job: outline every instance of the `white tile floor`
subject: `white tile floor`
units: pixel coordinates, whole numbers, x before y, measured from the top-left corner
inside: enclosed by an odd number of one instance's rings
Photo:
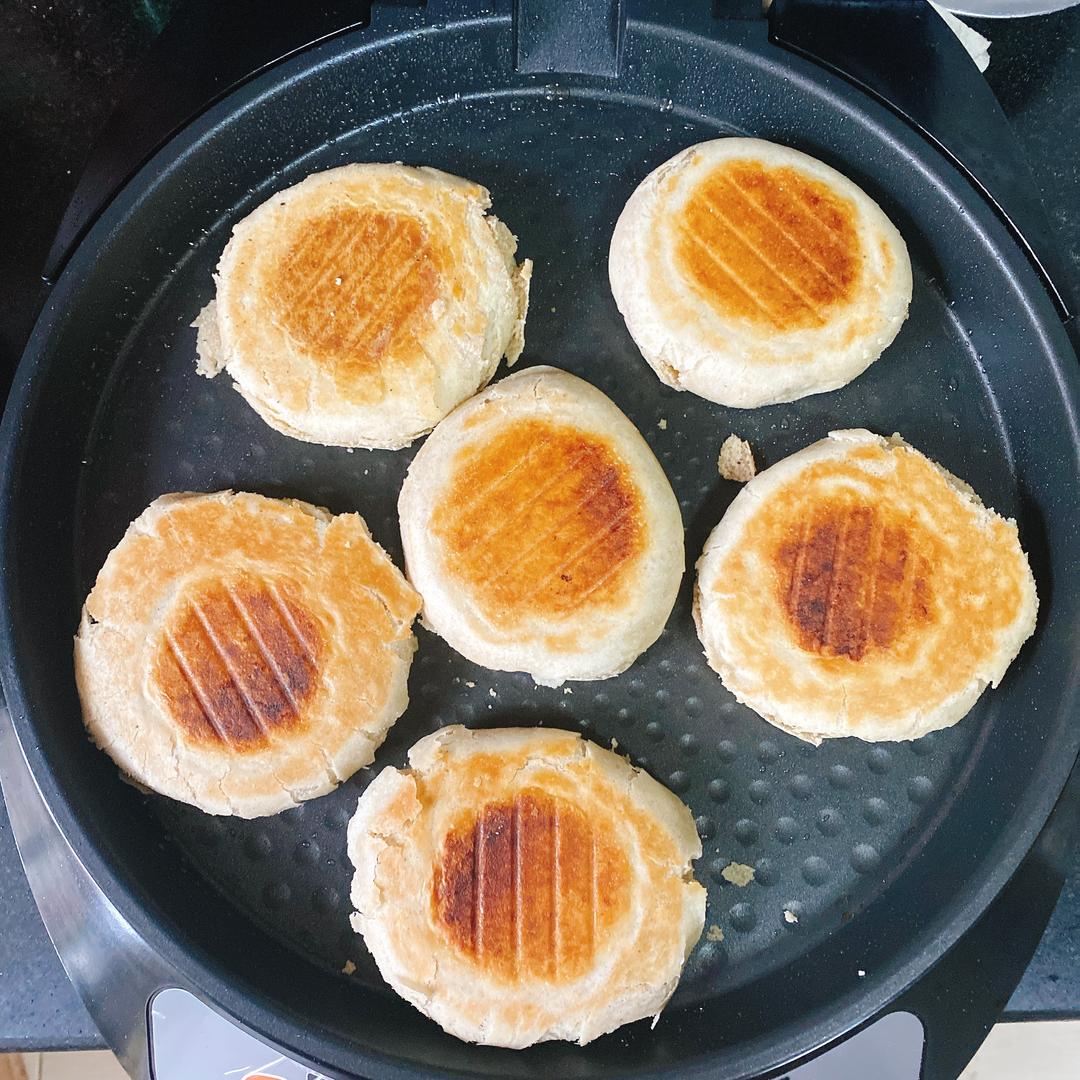
[[[1062,1022],[1002,1024],[997,1026],[963,1075],[962,1080],[1080,1080],[1080,1021]],[[126,1075],[114,1057],[109,1052],[23,1055],[27,1080],[126,1080]],[[7,1079],[0,1060],[0,1080]],[[21,1080],[16,1072],[11,1080]]]

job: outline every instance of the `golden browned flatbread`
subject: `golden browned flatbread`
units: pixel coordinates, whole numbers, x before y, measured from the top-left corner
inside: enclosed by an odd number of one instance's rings
[[[694,614],[709,663],[736,697],[774,724],[813,743],[829,737],[854,736],[867,740],[906,740],[955,723],[965,715],[988,684],[996,686],[1034,628],[1038,602],[1034,580],[1014,524],[985,507],[971,489],[894,435],[890,440],[862,430],[836,432],[757,475],[740,492],[708,540],[698,566]]]
[[[612,238],[609,261],[611,287],[630,334],[663,382],[727,406],[748,407],[787,401],[844,386],[872,363],[895,337],[907,313],[912,291],[911,265],[903,238],[874,201],[841,173],[801,152],[763,140],[728,137],[692,146],[659,167],[642,182],[623,209]]]
[[[86,724],[92,737],[136,783],[212,813],[250,817],[272,814],[329,791],[370,760],[407,703],[406,679],[416,644],[411,628],[420,600],[355,513],[336,516],[308,504],[241,493],[163,495],[147,508],[109,555],[85,604],[75,644],[76,675]]]
[[[353,164],[316,174],[270,198],[237,225],[217,267],[217,297],[199,317],[199,372],[210,377],[227,369],[240,393],[272,427],[296,438],[333,445],[397,448],[414,440],[490,379],[504,353],[512,364],[521,351],[531,263],[515,265],[516,240],[501,222],[486,214],[491,198],[482,186],[432,169],[389,164]]]
[[[424,622],[468,658],[493,669],[527,671],[541,684],[608,677],[622,671],[660,636],[675,600],[685,563],[679,505],[658,462],[634,426],[605,395],[581,379],[550,367],[534,367],[504,379],[462,406],[438,426],[413,461],[400,495],[399,510],[408,575],[424,599]]]
[[[349,828],[349,854],[354,865],[353,922],[392,988],[451,1033],[468,1041],[517,1048],[553,1038],[587,1042],[630,1021],[657,1014],[669,998],[704,924],[705,891],[692,877],[691,862],[702,850],[690,812],[673,794],[622,758],[571,733],[533,729],[470,730],[450,726],[418,742],[409,753],[409,769],[385,768],[364,793]]]

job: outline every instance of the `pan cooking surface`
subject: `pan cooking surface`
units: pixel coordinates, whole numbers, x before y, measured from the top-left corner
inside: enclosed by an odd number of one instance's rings
[[[45,787],[86,833],[95,864],[180,953],[190,946],[219,1000],[253,1025],[292,1024],[270,1034],[295,1047],[314,1024],[322,1041],[299,1046],[311,1058],[384,1076],[360,1051],[407,1057],[418,1068],[592,1076],[631,1067],[672,1068],[684,1058],[766,1041],[785,1022],[789,1039],[828,1037],[817,1009],[833,1009],[834,1034],[939,956],[950,919],[977,915],[948,907],[956,896],[974,897],[1007,858],[1019,859],[1016,807],[1057,793],[1037,790],[1041,757],[1056,745],[1062,781],[1076,747],[1059,716],[1061,685],[1039,677],[1065,663],[1069,641],[1048,634],[1064,584],[1053,582],[1050,560],[1062,558],[1053,499],[1075,492],[1075,450],[1062,435],[1053,453],[1031,453],[1063,411],[1037,318],[1015,284],[1015,253],[998,255],[983,216],[969,212],[897,135],[815,90],[794,60],[790,77],[741,52],[630,28],[621,82],[581,79],[546,84],[509,75],[508,25],[467,26],[452,49],[433,34],[378,48],[334,42],[219,105],[152,166],[85,244],[57,291],[52,327],[36,346],[52,363],[39,400],[51,415],[29,423],[20,447],[52,502],[15,496],[10,528],[35,541],[12,548],[18,582],[38,567],[34,599],[65,614],[45,627],[26,622],[23,651],[51,656],[53,678],[26,679]],[[568,369],[605,390],[643,432],[668,474],[682,507],[690,566],[663,638],[619,678],[549,689],[468,663],[422,627],[409,683],[411,703],[369,768],[329,795],[267,820],[218,819],[127,787],[83,736],[70,674],[70,638],[81,603],[106,555],[149,501],[166,491],[238,488],[359,512],[400,567],[396,496],[414,451],[349,451],[292,441],[267,427],[221,376],[210,383],[196,375],[192,321],[213,292],[211,274],[233,224],[271,194],[315,170],[366,159],[429,164],[483,183],[535,269],[522,366],[541,362]],[[628,755],[690,804],[704,845],[696,876],[708,889],[707,929],[656,1032],[643,1023],[588,1048],[546,1047],[516,1055],[466,1047],[444,1036],[389,992],[348,922],[350,874],[344,832],[359,794],[381,766],[403,764],[410,744],[443,724],[564,726]],[[989,505],[1019,521],[1044,602],[1039,629],[998,691],[986,693],[960,725],[912,743],[870,745],[846,738],[815,749],[775,729],[736,702],[705,663],[691,620],[692,562],[739,487],[719,478],[715,459],[729,433],[748,439],[762,468],[843,426],[895,432],[971,484]],[[609,295],[606,251],[615,219],[637,182],[681,147],[733,132],[778,139],[825,159],[865,188],[895,221],[911,250],[915,284],[910,317],[885,356],[844,390],[753,411],[730,410],[663,387],[637,352]],[[779,1041],[754,1057],[724,1059],[735,1076],[780,1060]],[[754,867],[754,881],[740,889],[720,875],[730,861]]]
[[[423,628],[410,682],[411,705],[370,768],[332,794],[270,820],[218,820],[160,798],[148,802],[195,867],[248,916],[336,974],[351,960],[372,987],[385,987],[348,920],[350,867],[344,833],[359,794],[381,765],[403,765],[408,746],[441,724],[565,726],[628,755],[682,797],[694,812],[705,850],[697,874],[709,891],[707,926],[723,930],[723,941],[702,939],[691,959],[676,1002],[693,1003],[781,963],[870,902],[955,792],[979,734],[993,722],[993,694],[958,728],[908,744],[874,747],[849,739],[813,748],[773,728],[734,700],[705,662],[689,611],[693,573],[688,573],[665,634],[629,671],[614,679],[545,690],[524,675],[492,672],[468,662]],[[552,363],[600,385],[642,430],[671,479],[683,512],[691,561],[739,487],[717,475],[719,445],[732,430],[749,441],[765,466],[844,425],[895,431],[970,481],[1003,514],[1016,512],[1007,443],[969,342],[915,254],[916,300],[898,342],[861,378],[841,391],[752,412],[727,409],[662,386],[639,355],[615,307],[607,280],[607,247],[615,219],[638,179],[678,149],[726,130],[600,99],[532,95],[443,105],[345,139],[274,177],[275,188],[344,161],[397,160],[428,163],[477,180],[493,191],[494,210],[519,236],[520,253],[536,261],[524,363]],[[269,430],[222,377],[210,383],[195,375],[193,318],[211,295],[211,273],[233,223],[251,209],[250,200],[223,215],[159,293],[118,362],[117,378],[88,447],[80,517],[80,600],[126,526],[153,498],[165,491],[234,488],[316,501],[338,512],[358,509],[400,567],[396,498],[413,451],[356,451],[307,445]],[[741,889],[720,877],[730,861],[755,867],[755,882]],[[957,455],[958,429],[976,438]]]

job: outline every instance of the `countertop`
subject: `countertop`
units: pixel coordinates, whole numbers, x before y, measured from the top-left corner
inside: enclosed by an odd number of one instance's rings
[[[4,228],[0,252],[0,373],[5,382],[18,359],[42,294],[37,274],[95,133],[108,115],[127,78],[179,0],[93,0],[60,4],[16,0],[0,7],[0,191]],[[1080,274],[1080,17],[1079,9],[1048,16],[1007,22],[974,22],[993,42],[988,77],[1027,152],[1071,269]],[[65,976],[33,904],[4,811],[0,805],[0,1050],[88,1048],[102,1045],[101,1038]],[[1080,851],[1073,853],[1068,879],[1041,943],[1007,1007],[1005,1018],[1080,1017]]]

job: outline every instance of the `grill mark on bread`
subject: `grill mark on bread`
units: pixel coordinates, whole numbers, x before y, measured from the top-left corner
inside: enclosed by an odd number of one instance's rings
[[[465,514],[471,512],[474,507],[485,499],[490,499],[514,474],[522,469],[538,455],[540,451],[550,445],[550,439],[541,437],[529,447],[525,454],[516,459],[512,465],[494,479],[485,484],[474,485],[468,496],[459,505],[460,513]],[[459,476],[465,479],[465,469],[460,469]]]
[[[201,684],[195,677],[183,652],[179,647],[171,634],[166,632],[164,639],[170,656],[183,680],[187,686],[197,708],[197,716],[202,719],[207,733],[217,740],[224,743],[230,742],[224,730],[219,727],[214,717],[214,711],[205,697]],[[195,711],[190,710],[183,723],[192,731],[197,727]]]
[[[414,269],[418,267],[423,257],[423,251],[414,251],[393,276],[384,288],[377,302],[354,327],[343,343],[343,351],[351,351],[358,348],[365,338],[365,333],[373,323],[380,322],[384,335],[400,332],[404,335],[412,335],[412,329],[406,325],[406,321],[416,305],[398,291]],[[384,344],[375,351],[377,356],[381,356],[385,349]]]
[[[238,753],[266,746],[275,733],[295,729],[303,720],[303,706],[316,688],[321,647],[315,622],[297,602],[283,598],[273,584],[251,579],[229,582],[217,581],[182,599],[167,625],[152,670],[152,678],[174,723],[193,741],[219,743]]]
[[[315,623],[305,617],[303,626],[298,618],[299,608],[287,603],[274,583],[266,583],[266,591],[276,607],[282,620],[291,632],[294,639],[302,646],[305,659],[311,667],[318,667],[318,653]],[[251,598],[257,601],[259,596],[256,592]]]
[[[483,909],[486,872],[484,856],[486,833],[486,816],[481,816],[475,828],[475,838],[473,844],[473,864],[472,897],[473,914],[472,949],[477,959],[482,961],[484,949],[484,913]]]
[[[357,233],[345,227],[334,230],[332,242],[325,248],[320,261],[314,268],[307,268],[308,280],[302,291],[289,297],[290,304],[295,309],[302,309],[320,288],[325,288],[329,278],[338,276],[339,261],[347,249],[367,260],[352,270],[356,277],[353,288],[365,287],[402,239],[400,232],[394,235],[389,242],[377,247],[372,245],[377,227],[376,217],[365,217]],[[286,265],[293,260],[300,261],[298,250],[294,248],[286,258]]]
[[[829,270],[808,247],[799,241],[793,231],[785,228],[783,222],[774,219],[759,201],[732,176],[722,172],[716,172],[715,177],[718,181],[734,190],[744,203],[759,217],[773,226],[780,237],[794,248],[806,260],[840,293],[846,288],[846,284]],[[822,236],[826,238],[830,244],[834,244],[834,236],[822,227]],[[812,221],[821,227],[820,220],[808,214],[804,221]]]
[[[788,611],[796,611],[800,609],[801,592],[806,559],[807,543],[810,531],[810,519],[804,519],[800,528],[800,535],[795,547],[787,593],[786,604]],[[784,559],[784,552],[782,551],[782,562]]]
[[[861,511],[857,508],[842,516],[836,529],[835,539],[831,562],[832,568],[826,598],[822,640],[827,643],[831,643],[835,640],[833,632],[836,628],[837,623],[843,621],[844,609],[840,601],[843,584],[851,575],[853,568],[844,566],[845,561],[847,537],[852,518]],[[865,592],[865,576],[859,576],[856,569],[857,586]]]
[[[523,421],[504,430],[485,442],[460,451],[455,462],[452,479],[431,518],[432,530],[441,543],[448,568],[479,604],[486,620],[509,627],[534,614],[566,615],[576,611],[585,600],[615,601],[627,578],[627,568],[646,543],[640,495],[627,467],[603,439],[580,430],[543,421]],[[528,457],[531,466],[524,470],[505,462]],[[494,481],[484,482],[487,474],[495,474]]]
[[[579,604],[584,602],[605,586],[610,579],[620,572],[621,567],[618,561],[612,561],[609,565],[580,595],[578,599]],[[616,527],[621,525],[626,514],[620,514],[609,530],[604,534],[605,541],[608,535],[614,532]],[[593,549],[599,544],[591,544],[588,552],[580,554],[577,558],[581,558],[585,554],[591,554]],[[572,567],[566,566],[567,571]]]
[[[287,701],[295,717],[299,718],[300,712],[299,705],[289,684],[276,659],[267,646],[255,622],[234,589],[228,587],[227,594],[237,613],[240,617],[257,648],[266,667],[273,675],[281,694]]]
[[[797,303],[804,307],[816,325],[823,325],[825,321],[816,302],[772,260],[740,230],[724,211],[717,195],[702,195],[701,203],[721,224],[724,230],[732,236],[736,242],[766,269],[791,295]],[[774,236],[769,239],[775,243],[776,236],[782,234],[782,230],[774,230]]]
[[[797,538],[781,543],[777,555],[781,600],[801,646],[806,650],[858,661],[872,651],[887,650],[911,624],[930,619],[929,570],[924,556],[915,548],[914,535],[902,519],[890,520],[882,510],[868,504],[817,505],[797,528]]]
[[[267,288],[277,297],[276,320],[291,338],[342,376],[378,379],[378,392],[385,390],[386,363],[415,362],[416,322],[425,318],[437,294],[438,273],[429,238],[421,223],[407,216],[351,206],[336,208],[307,223],[288,253],[272,269]]]
[[[552,471],[540,488],[531,493],[530,498],[521,502],[514,512],[506,516],[496,517],[496,525],[476,540],[480,544],[486,544],[507,532],[531,511],[533,505],[573,475],[573,471],[586,452],[583,448],[574,458],[566,462],[560,462],[559,468]]]
[[[319,263],[313,267],[305,267],[305,282],[294,290],[283,290],[282,296],[292,310],[303,310],[320,288],[324,288],[331,271],[347,248],[361,248],[361,243],[367,236],[355,237],[343,228],[335,234],[332,242],[322,251]],[[283,267],[287,273],[293,260],[300,261],[295,248],[285,258]],[[365,225],[365,234],[370,233],[370,221]]]
[[[523,921],[521,861],[521,810],[520,801],[516,799],[513,804],[512,825],[513,873],[513,915],[514,937],[514,977],[520,976],[522,965],[522,939]]]
[[[870,638],[870,628],[872,616],[876,599],[878,574],[867,575],[866,587],[859,631],[860,641],[865,642]],[[870,565],[877,565],[882,556],[882,548],[884,540],[884,530],[875,517],[870,534],[868,549],[868,561]]]
[[[758,201],[768,219],[804,232],[808,227],[815,235],[825,262],[850,263],[857,259],[849,242],[849,230],[853,231],[854,208],[845,197],[837,194],[824,183],[808,176],[791,166],[780,166],[764,171],[753,162],[731,162],[722,175],[747,197]],[[839,279],[842,285],[847,284],[844,275],[840,274]]]
[[[553,978],[558,981],[560,973],[560,952],[562,944],[561,926],[563,913],[562,900],[563,883],[561,869],[560,851],[563,839],[563,833],[560,827],[560,805],[558,801],[554,803],[551,821],[552,841],[550,847],[552,866],[551,876],[552,886],[552,917],[551,921],[552,933]]]
[[[217,656],[232,688],[239,699],[258,732],[257,738],[265,740],[269,733],[270,727],[255,704],[248,690],[243,684],[225,648],[219,639],[198,600],[191,600],[191,612],[199,624],[208,642]]]
[[[779,317],[758,293],[749,288],[741,279],[738,273],[727,264],[712,247],[695,232],[684,225],[680,229],[680,236],[699,249],[745,297],[775,325],[780,323]],[[715,291],[715,282],[710,282],[711,289]],[[704,275],[694,274],[700,279]]]
[[[489,579],[493,583],[504,577],[510,572],[526,564],[528,559],[542,547],[551,534],[555,534],[568,523],[574,520],[602,490],[605,481],[601,477],[578,500],[576,504],[557,521],[548,526],[548,532],[540,534],[533,542],[516,554],[514,558],[502,565]],[[629,509],[623,506],[616,515],[600,532],[589,538],[559,566],[549,571],[548,576],[568,571],[576,560],[586,555],[606,539],[609,534],[619,526]],[[546,577],[538,581],[534,592],[542,589],[547,581]],[[572,470],[568,468],[563,477],[570,475]]]
[[[453,827],[444,839],[433,877],[431,899],[434,917],[455,947],[479,966],[507,980],[538,979],[554,982],[578,977],[591,967],[604,933],[620,918],[628,904],[629,869],[622,851],[575,805],[536,789],[526,789],[510,799],[489,803]]]
[[[368,262],[361,268],[355,281],[350,282],[350,289],[355,295],[367,287],[372,280],[377,282],[387,263],[391,262],[391,256],[396,256],[404,238],[404,230],[398,230],[389,243],[385,243],[375,251],[374,257],[369,254]],[[387,384],[384,360],[381,351],[374,354],[375,370],[379,380],[379,395],[386,394]],[[344,353],[356,347],[356,343],[361,339],[358,325],[348,337],[352,340],[342,342],[340,352]],[[363,241],[370,244],[375,227],[374,220],[369,218],[364,225]],[[328,272],[324,277],[330,277]]]
[[[747,159],[724,162],[701,179],[684,204],[677,257],[688,277],[723,315],[768,322],[774,329],[791,330],[825,326],[831,308],[851,297],[860,273],[861,245],[854,223],[855,207],[821,182],[789,166],[771,167]],[[725,280],[718,280],[712,268],[719,268]]]
[[[589,921],[588,926],[590,938],[590,948],[594,952],[598,941],[597,924],[598,903],[597,890],[597,859],[596,836],[595,831],[590,834],[589,849],[589,879],[591,886],[589,893]]]

